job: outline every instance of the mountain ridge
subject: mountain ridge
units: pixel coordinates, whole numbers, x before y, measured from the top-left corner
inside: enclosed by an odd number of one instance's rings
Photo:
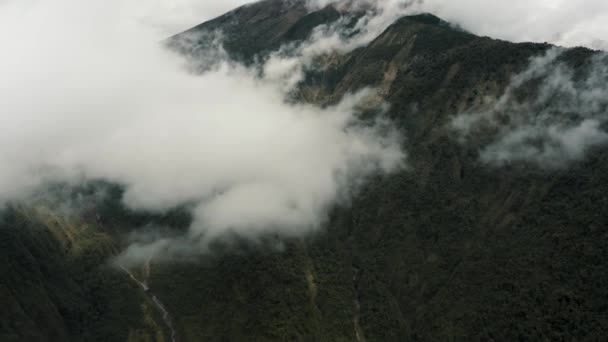
[[[255,244],[245,252],[203,257],[199,262],[175,263],[153,260],[148,283],[170,312],[180,341],[223,340],[365,341],[498,340],[600,340],[608,331],[608,273],[605,266],[608,219],[601,211],[606,207],[608,156],[606,149],[594,149],[582,160],[552,172],[523,162],[496,168],[480,163],[479,151],[495,132],[482,129],[463,146],[448,127],[454,115],[476,108],[486,108],[498,100],[516,76],[528,68],[531,58],[542,56],[553,48],[547,44],[525,43],[516,44],[475,35],[453,28],[432,15],[402,17],[364,46],[320,60],[301,83],[296,100],[322,106],[338,102],[345,95],[366,87],[376,88],[381,99],[391,104],[386,114],[407,138],[408,169],[389,176],[372,178],[349,206],[336,206],[322,232],[299,239],[287,239],[282,253]],[[113,189],[108,200],[77,220],[83,226],[95,227],[113,237],[108,248],[88,243],[87,229],[78,230],[85,252],[70,262],[70,252],[62,249],[62,241],[51,235],[53,223],[10,209],[6,211],[1,228],[4,257],[2,302],[8,307],[0,337],[8,341],[52,341],[58,339],[80,341],[167,341],[169,337],[146,299],[122,272],[103,266],[127,241],[123,228],[161,221],[170,226],[183,228],[192,218],[176,213],[161,217],[126,212],[120,205],[121,190]],[[306,40],[315,27],[337,20],[331,8],[310,12],[301,5],[282,7],[281,0],[267,0],[235,10],[175,37],[204,47],[210,44],[201,32],[225,31],[224,47],[233,59],[249,63],[289,42]],[[560,61],[583,74],[595,52],[582,48],[565,50]],[[521,90],[524,99],[534,94],[534,83]],[[39,267],[32,280],[23,280]],[[49,307],[27,302],[30,298]]]

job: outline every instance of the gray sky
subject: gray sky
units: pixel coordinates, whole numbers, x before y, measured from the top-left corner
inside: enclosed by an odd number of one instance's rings
[[[447,20],[461,25],[474,33],[514,41],[545,41],[570,46],[576,45],[601,46],[601,41],[608,41],[608,1],[600,0],[513,0],[509,1],[495,0],[426,0],[417,8],[422,11],[427,11],[442,17]],[[170,0],[148,0],[137,4],[141,18],[168,33],[176,32],[190,27],[230,10],[235,7],[253,1],[243,0]],[[375,0],[388,8],[405,0]],[[319,2],[328,3],[332,0],[313,0]]]
[[[421,9],[438,15],[449,21],[460,24],[465,28],[477,34],[515,41],[527,41],[550,42],[567,46],[580,45],[592,46],[601,45],[601,40],[608,40],[608,28],[605,24],[608,20],[608,1],[600,0],[513,0],[509,1],[491,0],[426,0]]]

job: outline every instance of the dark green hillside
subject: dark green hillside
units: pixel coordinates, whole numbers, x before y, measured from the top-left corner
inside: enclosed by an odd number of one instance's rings
[[[3,306],[0,333],[0,341],[127,341],[131,342],[148,341],[166,341],[168,336],[162,321],[150,300],[142,292],[126,275],[115,268],[110,261],[123,247],[126,227],[143,226],[152,222],[170,224],[178,229],[190,219],[178,213],[170,213],[162,217],[127,212],[120,204],[121,191],[115,187],[108,188],[102,182],[63,192],[53,192],[46,198],[30,202],[26,205],[14,205],[4,210],[0,217],[0,241],[2,256],[0,263],[0,302]],[[83,206],[81,210],[68,212],[60,208],[61,202],[72,201],[75,196],[81,198],[83,203],[96,206]],[[101,202],[95,199],[94,189],[107,191],[108,195]]]
[[[370,43],[347,54],[319,57],[319,69],[309,72],[296,100],[323,105],[335,103],[345,94],[369,86],[379,89],[379,98],[391,104],[387,114],[405,135],[410,168],[393,175],[371,179],[349,207],[335,208],[322,232],[299,240],[287,240],[284,252],[257,246],[202,258],[198,263],[151,263],[149,284],[171,314],[180,341],[603,341],[608,331],[608,149],[596,148],[584,160],[556,170],[546,170],[524,162],[494,168],[479,162],[480,150],[494,132],[484,129],[462,145],[448,126],[454,115],[472,108],[484,108],[501,97],[514,75],[526,69],[531,57],[544,55],[552,46],[545,44],[515,44],[462,32],[430,14],[401,18]],[[168,341],[168,332],[144,293],[123,274],[106,266],[106,261],[124,245],[124,227],[156,221],[183,229],[191,219],[178,211],[161,217],[126,212],[119,204],[120,190],[100,208],[102,225],[91,215],[60,220],[60,224],[48,218],[56,214],[30,206],[8,209],[0,222],[1,265],[0,300],[4,307],[0,341]],[[267,0],[235,10],[172,39],[191,39],[193,34],[223,30],[226,50],[236,59],[252,62],[286,43],[304,39],[317,25],[335,21],[342,14],[330,7],[309,14],[300,1],[286,6],[281,0]],[[584,78],[594,52],[583,48],[568,50],[559,60]],[[532,82],[519,90],[521,98],[532,97],[538,87]]]
[[[168,44],[181,47],[179,42],[182,38],[188,42],[187,46],[183,52],[190,53],[199,49],[199,45],[205,47],[208,43],[208,34],[221,33],[224,46],[235,60],[251,63],[255,55],[261,52],[267,52],[278,49],[286,41],[306,37],[316,25],[335,18],[331,13],[314,15],[308,15],[308,10],[302,1],[291,3],[281,0],[270,0],[243,6],[218,18],[202,24],[172,38]]]
[[[3,256],[0,268],[1,278],[2,327],[0,334],[0,341],[125,341],[133,334],[151,335],[152,327],[148,327],[144,321],[144,300],[122,275],[107,265],[108,258],[115,252],[118,246],[111,238],[103,233],[101,228],[57,216],[41,207],[10,209],[4,213],[0,222],[0,241]]]

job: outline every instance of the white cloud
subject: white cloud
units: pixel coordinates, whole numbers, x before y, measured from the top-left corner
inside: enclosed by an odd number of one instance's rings
[[[564,0],[515,0],[506,2],[497,0],[364,0],[307,0],[313,8],[319,8],[331,3],[349,3],[353,6],[360,6],[371,3],[382,8],[387,15],[400,15],[400,8],[405,4],[412,3],[416,4],[407,13],[430,12],[449,22],[460,25],[473,33],[518,42],[526,41],[547,42],[565,46],[586,46],[594,48],[608,48],[608,10],[608,2],[601,0],[572,1]],[[236,6],[254,2],[250,0],[206,1],[180,0],[166,1],[157,1],[137,2],[142,18],[167,32],[177,32],[232,9]]]
[[[332,3],[338,3],[361,7],[372,3],[383,10],[386,15],[401,16],[403,5],[411,3],[415,5],[406,13],[430,12],[449,22],[460,25],[473,33],[518,42],[526,41],[547,42],[565,46],[575,46],[580,45],[595,48],[608,48],[608,28],[605,24],[608,20],[608,2],[601,0],[572,1],[564,0],[514,0],[508,2],[497,0],[374,0],[301,0],[309,2],[311,8],[319,8]],[[167,35],[182,31],[242,5],[256,2],[251,0],[197,1],[191,0],[149,0],[145,2],[130,0],[124,0],[130,4],[130,10],[136,18],[147,24],[154,26],[160,32]]]
[[[575,46],[579,45],[597,48],[608,48],[608,28],[605,24],[608,20],[608,2],[601,0],[572,1],[564,0],[513,0],[508,2],[497,0],[360,0],[353,1],[345,0],[308,0],[312,4],[321,7],[330,3],[352,4],[357,5],[371,3],[389,13],[400,13],[396,9],[408,3],[415,4],[409,10],[409,14],[420,12],[428,12],[436,15],[447,21],[461,26],[472,33],[517,42],[529,41],[540,42],[548,42],[565,46]]]
[[[252,0],[204,0],[200,1],[192,0],[148,0],[144,1],[130,0],[123,1],[129,5],[129,10],[138,21],[155,29],[161,34],[169,36],[188,29],[201,23],[212,19],[238,7],[253,2]]]
[[[604,24],[608,19],[608,2],[601,0],[571,1],[563,0],[515,0],[506,2],[495,0],[462,0],[458,1],[444,0],[425,0],[420,9],[431,12],[450,22],[458,24],[474,33],[517,42],[525,41],[548,42],[567,46],[582,45],[590,46],[598,44],[599,40],[608,40],[608,28]]]
[[[588,60],[588,70],[577,77],[573,69],[560,60],[565,50],[556,48],[548,51],[546,55],[532,59],[527,69],[514,77],[504,95],[488,109],[462,114],[455,117],[452,124],[464,142],[475,136],[486,136],[490,138],[489,142],[482,146],[480,158],[482,162],[498,166],[515,162],[531,162],[546,168],[555,168],[567,166],[572,162],[583,159],[589,150],[608,143],[608,133],[602,128],[608,121],[608,54],[597,54]],[[529,96],[523,97],[515,95],[523,90]],[[535,82],[539,83],[536,87],[532,86]]]
[[[390,172],[401,166],[404,158],[398,133],[384,125],[362,126],[356,118],[356,107],[370,94],[365,91],[346,98],[338,105],[323,109],[309,105],[287,104],[280,81],[256,78],[251,70],[225,62],[201,77],[184,72],[183,60],[159,47],[157,31],[141,23],[128,2],[116,0],[58,0],[54,1],[10,2],[0,9],[0,41],[4,42],[0,62],[0,109],[0,201],[22,196],[46,181],[75,181],[100,178],[126,185],[125,202],[130,208],[162,211],[184,203],[194,203],[195,222],[190,231],[191,238],[208,241],[229,231],[247,237],[262,232],[296,235],[319,227],[330,205],[341,199],[366,176],[378,172]],[[155,250],[167,241],[153,242],[153,248],[143,244],[143,250]]]
[[[20,196],[48,180],[73,181],[100,177],[126,185],[125,203],[135,209],[163,210],[186,202],[195,203],[195,222],[189,233],[194,237],[217,236],[227,231],[248,235],[271,230],[290,235],[316,228],[323,219],[329,206],[344,197],[348,190],[372,172],[388,172],[402,165],[404,157],[398,134],[380,123],[372,127],[361,127],[356,118],[356,108],[366,93],[353,95],[335,107],[320,109],[312,106],[286,104],[282,87],[293,86],[313,55],[334,49],[345,51],[370,41],[402,14],[428,10],[477,33],[513,40],[543,40],[575,44],[604,39],[604,25],[600,25],[607,6],[596,0],[579,6],[564,2],[517,1],[509,3],[466,0],[459,2],[430,0],[411,8],[402,7],[408,1],[378,0],[381,10],[364,18],[359,24],[365,30],[353,40],[343,41],[336,34],[321,31],[288,58],[274,56],[265,67],[267,78],[259,80],[248,70],[227,63],[199,78],[183,72],[180,59],[158,47],[157,41],[248,1],[197,2],[189,0],[140,2],[133,0],[56,0],[10,0],[0,3],[0,39],[4,47],[0,59],[0,130],[0,201]],[[590,146],[605,142],[605,135],[598,129],[603,119],[592,115],[574,125],[552,125],[542,133],[560,153],[577,157]],[[536,137],[506,132],[501,136],[517,149],[532,146],[518,143]],[[605,95],[601,87],[583,93],[593,100]],[[166,245],[165,239],[153,245]],[[489,146],[486,156],[493,155]]]
[[[507,131],[496,141],[483,149],[480,157],[483,162],[495,165],[502,165],[508,163],[520,161],[530,161],[535,162],[544,167],[556,168],[566,165],[570,162],[577,161],[583,158],[588,149],[592,147],[606,144],[608,140],[608,134],[600,128],[600,122],[592,119],[587,119],[572,126],[562,126],[555,124],[550,124],[544,127],[537,125],[523,125]]]

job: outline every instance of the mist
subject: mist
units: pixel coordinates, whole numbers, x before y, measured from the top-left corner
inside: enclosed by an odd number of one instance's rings
[[[608,2],[601,0],[572,1],[562,0],[516,0],[507,2],[496,0],[369,0],[306,0],[312,8],[319,8],[331,4],[342,6],[374,7],[381,10],[388,15],[401,13],[401,8],[406,4],[411,4],[405,14],[414,14],[424,12],[431,13],[474,34],[516,42],[530,41],[535,42],[546,42],[566,47],[581,46],[597,49],[608,49],[608,28],[605,24],[608,20]]]
[[[360,108],[375,92],[369,89],[347,96],[337,104],[326,108],[285,102],[288,90],[277,79],[260,77],[256,72],[228,60],[220,60],[214,68],[201,76],[188,73],[187,61],[161,47],[158,25],[148,25],[153,17],[130,1],[11,1],[0,3],[0,38],[5,52],[0,57],[0,90],[4,94],[0,100],[0,161],[4,167],[0,172],[0,201],[25,199],[42,186],[51,182],[79,183],[99,179],[122,185],[125,189],[123,202],[129,209],[162,212],[186,204],[192,208],[194,222],[187,236],[167,242],[179,247],[184,241],[202,246],[228,233],[252,239],[261,234],[274,233],[284,236],[298,236],[319,229],[332,205],[346,201],[367,176],[395,171],[405,164],[405,154],[401,148],[402,137],[384,121],[363,124],[356,118]],[[132,248],[143,245],[148,254],[155,251],[154,246],[167,246],[163,239],[136,244]]]
[[[516,42],[530,41],[535,42],[546,42],[567,47],[582,46],[597,49],[608,49],[608,28],[605,24],[608,20],[608,3],[601,0],[589,0],[582,2],[559,0],[518,0],[507,2],[495,0],[464,0],[458,1],[442,0],[302,0],[307,2],[311,9],[317,9],[330,4],[363,8],[374,7],[382,10],[386,16],[396,16],[426,12],[436,15],[475,34]],[[156,0],[138,4],[138,14],[136,18],[154,26],[158,31],[168,35],[191,27],[203,21],[224,13],[238,6],[256,2],[251,0],[210,1],[174,0],[169,2]],[[409,8],[403,11],[404,6]]]
[[[161,40],[249,1],[196,2],[190,0],[139,2],[132,0],[95,0],[84,3],[74,0],[0,1],[0,38],[5,52],[0,57],[0,109],[0,163],[0,202],[26,199],[47,183],[60,182],[74,184],[101,179],[125,187],[123,202],[129,209],[162,212],[181,206],[191,208],[194,221],[187,235],[177,238],[135,235],[133,244],[124,254],[125,259],[136,260],[170,250],[205,249],[211,241],[230,234],[252,239],[270,233],[293,238],[320,229],[333,205],[347,202],[370,175],[392,173],[406,165],[406,153],[402,149],[403,137],[385,120],[363,124],[357,114],[371,102],[385,109],[372,88],[348,95],[333,106],[323,108],[285,101],[317,56],[333,52],[344,53],[370,42],[400,16],[428,11],[473,33],[515,41],[546,41],[570,46],[581,45],[601,48],[606,33],[601,22],[608,10],[603,2],[593,1],[577,6],[560,1],[502,2],[419,0],[339,1],[338,10],[357,8],[366,12],[352,28],[342,21],[317,28],[306,42],[282,48],[251,69],[231,61],[221,48],[221,34],[212,56],[214,60],[203,75],[191,75],[188,61],[161,47]],[[569,95],[573,104],[590,109],[575,121],[552,121],[556,110],[564,116],[572,111],[552,102],[548,111],[531,120],[530,111],[539,111],[552,97],[542,97],[524,109],[508,91],[493,109],[460,115],[453,124],[465,137],[483,121],[499,132],[481,151],[481,161],[495,166],[521,160],[556,167],[581,159],[590,148],[608,142],[601,98],[605,95],[605,62],[593,62],[600,75],[584,84],[574,82],[571,70],[554,62],[560,53],[555,52],[531,63],[530,69],[514,80],[513,90],[540,73],[551,82],[542,90],[548,94]],[[496,125],[496,114],[506,110],[514,111],[516,120],[504,128]],[[309,0],[311,10],[336,1]]]
[[[543,55],[532,59],[526,70],[514,76],[504,94],[488,108],[457,115],[451,125],[460,135],[464,143],[468,142],[472,136],[486,136],[491,137],[481,146],[480,159],[483,163],[495,166],[500,166],[517,162],[528,162],[547,169],[563,168],[583,159],[594,148],[608,143],[608,134],[605,129],[608,118],[608,54],[599,52],[589,57],[587,67],[577,69],[567,63],[565,56],[567,49],[553,48]]]

